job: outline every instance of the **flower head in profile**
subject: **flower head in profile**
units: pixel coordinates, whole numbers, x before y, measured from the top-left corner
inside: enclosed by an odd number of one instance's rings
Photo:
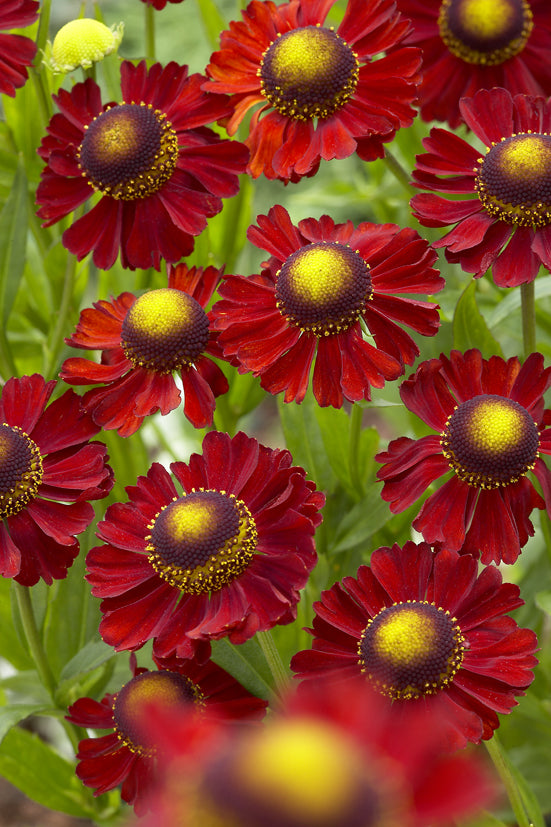
[[[417,156],[413,177],[418,188],[430,191],[415,195],[410,203],[415,215],[424,226],[437,227],[456,225],[432,246],[444,248],[448,261],[460,264],[463,270],[479,278],[491,267],[494,282],[501,287],[511,287],[534,281],[541,265],[551,270],[551,100],[521,95],[513,97],[504,89],[496,88],[489,91],[481,90],[471,98],[462,100],[460,106],[463,117],[475,136],[487,146],[484,153],[455,134],[434,127],[423,143],[427,153]]]
[[[420,112],[422,119],[447,121],[453,130],[464,121],[459,106],[460,98],[473,96],[479,89],[506,88],[512,95],[523,94],[547,96],[551,94],[551,21],[547,0],[427,0],[398,0],[398,10],[412,22],[412,30],[404,42],[421,48],[423,53],[423,70],[419,93]]]
[[[107,496],[113,486],[113,473],[108,465],[105,444],[90,441],[100,430],[82,409],[79,397],[71,390],[49,403],[56,381],[46,382],[40,374],[8,379],[0,396],[0,575],[13,579],[25,586],[32,586],[42,579],[50,585],[53,579],[63,579],[80,550],[77,538],[94,520],[94,510],[89,501]]]
[[[330,217],[302,220],[296,227],[283,207],[275,206],[248,231],[248,240],[271,255],[260,275],[226,277],[218,293],[223,298],[213,306],[214,327],[221,331],[219,340],[226,357],[237,360],[241,370],[260,376],[262,387],[274,394],[285,390],[285,402],[304,400],[313,363],[313,392],[320,405],[340,407],[344,400],[370,399],[371,386],[382,388],[386,380],[396,379],[419,353],[418,346],[401,325],[406,325],[423,335],[433,336],[439,328],[438,305],[402,295],[439,292],[445,282],[432,267],[437,255],[414,230],[365,222],[355,228],[351,221],[336,225]]]
[[[145,817],[143,827],[162,825],[236,827],[373,827],[399,824],[403,827],[440,826],[472,816],[494,799],[497,787],[486,766],[472,756],[443,754],[439,736],[440,715],[434,711],[429,718],[420,707],[408,720],[400,720],[385,702],[358,679],[338,687],[326,681],[312,682],[301,692],[286,695],[261,727],[215,728],[204,719],[192,722],[181,714],[173,717],[173,726],[163,728],[167,736],[164,765],[159,787],[153,792],[151,813]]]
[[[333,680],[339,683],[362,676],[374,690],[391,701],[394,715],[404,721],[412,710],[422,706],[428,715],[442,716],[439,726],[447,750],[461,748],[469,741],[478,743],[482,739],[489,739],[499,724],[498,713],[509,713],[532,680],[538,642],[533,630],[520,628],[508,614],[522,604],[518,586],[503,582],[499,570],[493,566],[485,567],[479,574],[477,561],[473,556],[445,550],[434,553],[429,544],[408,542],[402,547],[380,548],[372,553],[370,566],[360,566],[356,577],[348,576],[325,591],[314,605],[313,648],[297,653],[291,661],[292,668],[305,683]]]
[[[384,483],[381,497],[389,503],[392,513],[399,513],[413,504],[437,480],[439,486],[425,501],[412,525],[428,543],[480,556],[483,563],[497,562],[514,563],[534,529],[529,517],[534,508],[551,510],[551,475],[540,454],[551,454],[551,413],[544,409],[543,395],[551,384],[551,368],[544,368],[541,354],[531,354],[522,366],[516,356],[506,360],[496,356],[486,360],[474,349],[462,354],[458,350],[420,364],[415,374],[401,384],[400,394],[405,406],[437,433],[416,440],[403,436],[390,442],[387,450],[375,458],[383,464],[376,475]],[[530,478],[533,473],[541,487],[543,497],[537,492]]]
[[[102,598],[100,632],[105,642],[119,650],[136,650],[152,638],[155,657],[209,657],[211,640],[226,637],[233,643],[242,643],[258,632],[295,620],[299,594],[317,560],[313,537],[325,498],[306,477],[303,469],[293,465],[289,451],[266,448],[240,431],[233,439],[221,432],[208,432],[203,442],[203,454],[193,454],[188,463],[176,462],[170,466],[173,476],[157,462],[128,490],[129,502],[110,506],[97,532],[104,545],[92,549],[87,556],[88,580],[95,596]]]
[[[168,2],[174,4],[183,2],[183,0],[140,0],[147,5],[153,6],[156,10],[160,10],[164,9]]]
[[[71,72],[80,67],[87,69],[117,50],[122,40],[124,28],[123,23],[110,27],[97,20],[88,18],[79,18],[69,22],[60,28],[56,35],[52,44],[48,43],[47,48],[49,55],[45,61],[52,71],[60,73],[66,73]]]
[[[393,0],[348,0],[343,19],[336,29],[324,23],[335,0],[292,0],[277,6],[270,0],[252,0],[242,14],[243,20],[233,23],[221,36],[221,50],[213,54],[206,70],[212,81],[202,88],[231,94],[233,113],[225,121],[229,134],[234,134],[245,116],[252,111],[247,142],[252,154],[248,171],[255,178],[263,173],[268,178],[288,181],[315,174],[321,159],[345,158],[356,152],[363,161],[383,157],[385,143],[393,140],[397,129],[412,124],[421,59],[418,48],[403,48],[403,40],[411,25],[397,14]]]
[[[94,789],[95,796],[120,786],[123,800],[134,807],[136,813],[141,814],[147,809],[148,795],[157,778],[157,764],[164,734],[147,725],[150,708],[155,704],[166,715],[168,726],[172,717],[180,713],[184,715],[205,714],[214,721],[258,721],[264,716],[267,702],[252,695],[224,670],[211,660],[201,665],[192,660],[173,662],[170,669],[163,667],[156,671],[138,668],[134,656],[132,662],[133,677],[115,693],[107,693],[100,702],[88,697],[81,698],[69,707],[67,719],[77,726],[95,730],[109,730],[108,733],[81,740],[79,744],[76,773],[85,785]]]
[[[0,7],[0,93],[14,97],[17,89],[24,85],[28,76],[27,67],[31,65],[36,53],[36,45],[33,40],[22,35],[4,33],[12,29],[23,28],[31,25],[38,19],[39,3],[34,0],[2,0]]]
[[[184,401],[184,414],[196,428],[212,425],[215,397],[228,391],[228,383],[221,370],[210,357],[221,356],[206,308],[221,278],[221,271],[211,266],[204,269],[180,264],[169,268],[168,287],[148,291],[139,297],[127,292],[109,301],[99,301],[82,312],[75,332],[66,342],[76,348],[102,351],[101,362],[97,363],[81,357],[70,357],[63,364],[60,375],[65,382],[74,385],[100,385],[84,394],[83,404],[96,423],[105,429],[117,429],[120,436],[126,437],[134,433],[146,418],[159,410],[163,416],[180,405],[180,391],[175,382],[174,373],[181,379]]]
[[[188,75],[188,68],[172,62],[164,67],[157,63],[148,69],[144,60],[136,66],[125,60],[121,66],[122,103],[102,105],[100,87],[91,79],[73,86],[71,91],[61,90],[54,98],[60,111],[53,116],[38,152],[46,163],[37,192],[38,214],[47,226],[52,225],[92,198],[92,207],[63,233],[63,245],[80,260],[92,251],[95,265],[108,270],[120,254],[121,266],[132,269],[160,268],[161,257],[172,264],[192,252],[195,237],[206,227],[207,219],[222,210],[222,198],[235,195],[238,190],[238,174],[244,172],[248,156],[247,148],[239,142],[220,139],[207,125],[226,115],[230,109],[227,96],[201,92],[204,77],[198,74]]]

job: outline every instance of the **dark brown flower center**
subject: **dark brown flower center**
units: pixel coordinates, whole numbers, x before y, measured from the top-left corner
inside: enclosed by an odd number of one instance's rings
[[[137,299],[129,309],[122,324],[121,335],[121,345],[126,356],[133,364],[160,373],[167,373],[189,367],[203,353],[209,338],[209,323],[207,315],[199,303],[185,292],[172,288],[163,288],[147,292]]]
[[[361,670],[380,693],[395,699],[410,699],[438,693],[450,683],[460,667],[463,659],[464,639],[455,621],[446,610],[425,601],[407,601],[384,608],[369,621],[359,642],[358,651]]]
[[[551,135],[544,133],[531,133],[510,136],[491,146],[484,158],[479,159],[475,188],[485,210],[491,215],[514,225],[542,227],[551,223]]]
[[[372,294],[369,266],[357,251],[337,242],[315,242],[301,248],[287,258],[277,275],[275,292],[277,305],[281,313],[293,324],[320,337],[339,333],[349,328],[360,318]]]
[[[184,705],[193,704],[200,708],[204,706],[204,697],[202,691],[191,679],[178,673],[163,670],[156,672],[143,672],[137,675],[122,687],[116,695],[112,707],[116,733],[121,742],[133,752],[149,758],[156,753],[155,735],[147,726],[148,709],[155,703],[163,709],[172,709],[176,711]]]
[[[440,36],[451,53],[465,62],[485,66],[498,65],[520,53],[524,48],[533,28],[533,19],[531,9],[527,0],[443,0],[440,9],[438,21]]]
[[[3,423],[0,427],[0,519],[12,516],[18,513],[36,497],[42,480],[43,472],[42,459],[39,449],[32,439],[20,428]]]
[[[165,114],[143,103],[122,104],[111,107],[97,116],[88,126],[78,153],[82,174],[97,191],[117,199],[134,200],[148,197],[155,193],[171,178],[177,163],[179,149],[177,136]]]
[[[496,395],[480,395],[460,404],[448,419],[447,426],[441,438],[442,450],[450,465],[460,479],[475,487],[489,489],[505,486],[516,482],[533,468],[538,455],[539,435],[537,425],[527,410],[514,400]]]
[[[279,34],[263,55],[259,71],[262,93],[271,105],[283,115],[297,120],[325,119],[341,108],[352,95],[357,85],[359,73],[359,63],[356,55],[347,43],[332,29],[311,25]]]
[[[151,523],[147,549],[150,553],[149,560],[159,576],[185,593],[199,594],[219,590],[239,576],[248,566],[256,550],[257,534],[255,523],[245,504],[233,495],[214,490],[197,490],[184,495],[162,509]]]

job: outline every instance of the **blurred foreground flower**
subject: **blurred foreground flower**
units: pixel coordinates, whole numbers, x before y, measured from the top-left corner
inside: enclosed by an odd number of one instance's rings
[[[512,287],[533,281],[542,265],[551,271],[551,100],[521,95],[512,98],[507,90],[496,88],[489,91],[482,90],[460,102],[460,109],[467,124],[487,147],[485,154],[453,133],[435,127],[423,141],[426,153],[417,156],[413,178],[419,188],[432,191],[415,195],[411,202],[414,214],[424,226],[434,227],[456,226],[432,246],[444,248],[448,261],[460,264],[463,270],[479,278],[491,267],[494,282],[501,287]],[[432,193],[452,194],[452,200]]]
[[[59,29],[52,44],[47,43],[47,54],[45,62],[53,72],[66,73],[71,72],[80,67],[87,69],[97,62],[117,50],[122,40],[124,28],[124,23],[109,27],[97,20],[88,18],[78,18],[67,23]]]
[[[75,535],[81,534],[94,519],[94,509],[88,501],[106,497],[113,484],[111,468],[107,465],[106,446],[100,442],[88,442],[100,429],[82,409],[79,398],[71,389],[49,404],[56,382],[46,382],[42,376],[36,374],[7,380],[0,397],[0,559],[0,575],[14,579],[25,586],[32,586],[41,578],[50,585],[53,579],[64,579],[80,549]]]
[[[228,391],[228,382],[220,369],[209,356],[222,356],[205,309],[221,278],[221,272],[212,266],[205,269],[181,265],[169,268],[168,287],[149,291],[138,298],[129,292],[108,301],[100,301],[82,312],[75,332],[66,342],[74,347],[102,351],[101,365],[84,358],[72,357],[65,361],[60,372],[61,379],[72,385],[103,384],[83,396],[83,405],[97,424],[106,429],[117,429],[120,436],[129,436],[139,428],[145,418],[160,410],[165,415],[180,405],[180,393],[173,374],[178,374],[183,386],[184,414],[197,429],[212,424],[216,397]]]
[[[193,454],[188,463],[172,462],[171,470],[184,492],[180,495],[171,476],[158,462],[153,464],[146,477],[139,477],[136,487],[128,487],[129,503],[110,505],[97,533],[105,545],[92,549],[87,556],[88,577],[94,596],[102,598],[100,632],[104,641],[118,649],[136,650],[153,637],[154,656],[209,657],[211,640],[228,636],[231,643],[243,643],[257,632],[294,621],[300,592],[317,560],[313,537],[325,498],[305,476],[303,468],[293,466],[290,452],[268,448],[241,432],[232,438],[221,432],[208,432],[203,442],[203,455]]]
[[[231,136],[252,108],[247,144],[252,152],[248,170],[255,179],[261,174],[286,181],[316,174],[321,159],[346,158],[355,152],[364,160],[371,161],[384,155],[384,143],[391,141],[400,127],[411,125],[415,114],[412,104],[415,100],[421,61],[419,49],[401,47],[410,25],[398,15],[393,0],[348,0],[344,17],[337,29],[323,24],[335,0],[296,0],[276,6],[273,2],[253,0],[242,13],[243,21],[233,22],[221,36],[221,50],[213,54],[206,71],[212,80],[202,88],[231,94],[233,114],[224,120]]]
[[[478,573],[477,561],[472,556],[443,551],[436,553],[425,543],[416,544],[410,541],[402,547],[380,548],[372,553],[370,567],[361,565],[355,578],[348,576],[321,595],[321,600],[314,603],[315,615],[311,632],[314,637],[312,649],[295,654],[291,665],[297,676],[308,683],[330,678],[339,682],[356,678],[362,673],[373,688],[392,700],[392,714],[404,720],[419,705],[438,718],[443,742],[448,749],[462,748],[467,741],[478,742],[491,738],[499,723],[498,713],[508,713],[517,703],[515,696],[522,695],[534,678],[532,669],[538,663],[534,655],[538,642],[533,630],[519,628],[514,620],[506,614],[523,604],[518,586],[503,582],[497,567],[489,566]]]
[[[398,0],[398,8],[412,23],[413,28],[405,43],[423,48],[423,73],[419,92],[421,117],[426,121],[439,120],[448,122],[451,128],[457,128],[463,121],[458,104],[462,97],[474,95],[478,90],[504,86],[512,95],[523,94],[548,96],[551,92],[551,19],[548,0],[442,0]]]
[[[218,292],[222,299],[213,306],[214,326],[222,332],[219,340],[226,357],[237,359],[242,372],[249,370],[260,376],[262,387],[274,394],[285,390],[285,402],[304,400],[313,363],[313,392],[320,405],[341,407],[344,399],[351,401],[370,399],[370,386],[379,387],[404,373],[404,364],[412,364],[419,352],[416,342],[398,325],[403,324],[426,336],[433,336],[439,328],[438,305],[404,297],[399,294],[436,293],[445,283],[432,266],[437,256],[415,231],[392,224],[379,225],[365,222],[355,228],[351,222],[336,225],[330,217],[302,220],[296,227],[283,207],[275,206],[247,231],[250,242],[272,254],[260,275],[226,277]],[[364,330],[373,338],[373,345],[364,336]]]
[[[431,544],[480,556],[483,563],[496,562],[514,563],[534,529],[529,517],[534,508],[551,510],[551,474],[539,453],[551,455],[551,413],[544,409],[543,395],[551,384],[551,368],[544,368],[541,354],[531,354],[522,366],[517,356],[506,360],[496,356],[485,361],[478,350],[470,350],[463,354],[458,351],[421,363],[414,375],[401,384],[400,394],[405,406],[438,433],[417,440],[401,437],[390,442],[387,450],[375,458],[384,465],[376,474],[384,483],[382,494],[393,513],[399,513],[414,503],[434,481],[445,475],[437,491],[429,496],[412,525]],[[541,486],[543,499],[527,476],[531,471]]]
[[[3,33],[11,29],[28,27],[38,19],[39,3],[34,0],[2,0],[0,7],[0,93],[14,97],[16,90],[24,85],[28,76],[27,67],[31,65],[36,53],[36,44],[30,38],[20,35]]]
[[[90,252],[97,267],[108,270],[120,254],[122,267],[160,269],[160,259],[175,263],[193,251],[194,239],[206,227],[207,219],[222,210],[222,197],[234,196],[239,189],[238,174],[244,172],[248,156],[247,148],[239,142],[220,139],[215,132],[205,127],[230,112],[228,97],[201,92],[203,77],[198,74],[188,75],[188,68],[173,62],[164,67],[157,63],[148,70],[144,60],[136,66],[126,60],[121,67],[122,103],[102,105],[99,86],[91,79],[73,86],[70,92],[62,89],[54,98],[60,110],[51,120],[38,152],[46,164],[37,192],[38,214],[47,226],[55,223],[97,194],[93,207],[63,232],[63,245],[80,260]]]

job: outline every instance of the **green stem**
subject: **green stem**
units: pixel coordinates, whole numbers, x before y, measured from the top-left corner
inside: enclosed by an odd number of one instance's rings
[[[30,588],[20,584],[14,580],[13,584],[21,621],[30,652],[43,685],[54,701],[56,686],[55,679],[47,658],[37,626],[32,604]]]
[[[156,60],[155,29],[155,16],[156,12],[154,6],[146,4],[145,9],[145,53],[147,59],[153,62]]]
[[[60,305],[54,329],[49,344],[49,359],[45,371],[45,376],[49,378],[56,374],[58,361],[63,345],[64,336],[67,331],[67,321],[71,307],[71,302],[73,297],[74,285],[76,274],[76,259],[73,255],[68,255],[66,264],[64,281]]]
[[[495,767],[503,783],[512,808],[517,821],[518,827],[532,827],[530,819],[526,810],[521,792],[514,776],[513,769],[506,753],[499,741],[498,737],[495,733],[491,739],[483,741]]]
[[[358,501],[364,497],[364,487],[360,477],[360,470],[358,465],[359,449],[360,445],[359,443],[362,426],[363,410],[359,405],[353,404],[351,410],[349,440],[349,465],[352,484],[358,495]]]
[[[261,647],[273,677],[277,691],[281,694],[287,690],[289,682],[289,674],[282,661],[279,651],[276,646],[270,631],[265,631],[257,632],[256,636]]]
[[[522,325],[524,354],[525,358],[536,350],[536,322],[535,299],[535,281],[520,285],[521,295]]]
[[[393,174],[407,192],[409,197],[413,195],[410,176],[389,149],[385,146],[385,153],[383,159],[387,167]]]
[[[11,377],[17,375],[17,370],[6,334],[6,328],[2,325],[0,328],[0,374],[3,380],[6,381]]]

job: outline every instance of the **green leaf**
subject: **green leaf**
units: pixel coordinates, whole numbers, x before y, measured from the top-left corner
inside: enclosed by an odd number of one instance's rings
[[[501,346],[491,333],[489,328],[476,303],[476,283],[473,279],[461,295],[457,304],[453,320],[453,346],[463,352],[471,348],[478,348],[485,357],[495,354],[503,356]]]
[[[13,620],[11,596],[11,580],[7,578],[0,578],[0,626],[1,656],[19,670],[30,669],[33,665],[33,661],[29,654],[23,637],[18,634],[18,630]]]
[[[114,650],[101,640],[94,640],[87,643],[63,668],[56,692],[56,701],[60,706],[67,707],[74,703],[77,698],[89,695],[95,697],[101,694],[112,675],[114,666]]]
[[[383,527],[392,517],[388,504],[381,498],[379,489],[372,487],[362,501],[353,506],[340,523],[337,529],[333,552],[342,552],[365,543],[369,538]]]
[[[317,404],[310,392],[301,404],[278,402],[282,427],[284,434],[286,445],[292,455],[294,464],[303,466],[310,479],[314,480],[318,488],[327,491],[332,491],[335,487],[337,480],[332,470],[330,462],[326,454],[322,435],[317,421],[316,414]]]
[[[219,46],[220,33],[226,29],[227,25],[223,17],[222,17],[214,0],[198,0],[199,11],[204,28],[210,45],[214,49]]]
[[[22,703],[9,706],[0,707],[0,743],[12,727],[29,716],[46,711],[50,707],[40,704]]]
[[[2,327],[6,326],[21,280],[24,271],[27,235],[27,182],[24,166],[20,160],[9,196],[0,214],[0,297],[1,319]]]
[[[271,673],[259,643],[254,638],[238,646],[232,645],[227,639],[215,640],[211,641],[212,649],[212,660],[234,677],[238,681],[250,692],[257,697],[269,699],[273,693]]]
[[[551,591],[541,591],[536,593],[534,597],[535,602],[538,607],[539,608],[548,615],[551,615]]]

